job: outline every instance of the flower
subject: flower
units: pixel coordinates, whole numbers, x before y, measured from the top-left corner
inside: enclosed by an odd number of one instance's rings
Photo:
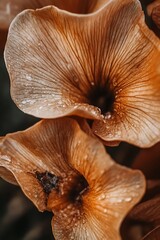
[[[26,11],[18,15],[11,25],[5,51],[5,58],[11,81],[11,94],[14,101],[21,110],[29,114],[42,118],[55,118],[70,115],[78,115],[82,117],[89,118],[93,120],[92,130],[99,137],[105,141],[125,141],[141,147],[148,147],[160,140],[160,42],[153,32],[149,30],[144,21],[144,16],[139,1],[135,0],[128,0],[122,1],[112,0],[105,3],[103,7],[93,13],[84,15],[74,14],[66,12],[52,6],[41,9],[35,11],[31,10]]]
[[[10,134],[0,139],[0,166],[7,170],[6,175],[4,171],[2,177],[7,180],[9,170],[14,175],[15,180],[20,186],[25,194],[37,207],[41,211],[48,210],[54,213],[52,224],[53,232],[56,239],[81,239],[98,239],[120,239],[119,230],[120,225],[123,219],[130,209],[139,201],[143,194],[145,189],[145,181],[141,172],[137,170],[132,170],[115,163],[106,152],[101,142],[94,137],[87,135],[76,121],[70,118],[64,118],[53,120],[43,120],[25,131]]]

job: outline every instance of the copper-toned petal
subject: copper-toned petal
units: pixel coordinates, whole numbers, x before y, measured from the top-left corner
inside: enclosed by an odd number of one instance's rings
[[[154,224],[160,224],[160,197],[156,197],[147,201],[141,203],[134,208],[130,214],[131,217],[140,221],[156,223]]]
[[[143,172],[147,179],[159,179],[160,173],[160,142],[149,148],[145,149],[141,149],[139,153],[134,160],[133,165],[132,163],[132,168],[141,170]]]
[[[88,36],[81,36],[80,31],[83,35],[84,29],[84,24],[90,18],[82,17],[78,17],[78,15],[72,15],[66,12],[61,11],[53,7],[46,7],[41,10],[33,11],[26,11],[18,16],[10,28],[8,41],[5,53],[6,61],[12,82],[11,91],[12,96],[18,106],[25,112],[41,117],[50,118],[54,118],[70,114],[82,116],[89,118],[101,118],[100,112],[97,107],[88,105],[87,93],[87,89],[92,86],[93,78],[91,70],[89,72],[87,65],[84,68],[85,56],[83,53],[89,51],[89,46],[87,45],[81,46],[80,42],[87,41]],[[79,29],[79,35],[76,34],[77,28]],[[21,56],[18,57],[20,50]],[[29,28],[30,34],[27,33]],[[13,63],[14,67],[15,71],[13,71]],[[14,51],[14,57],[12,58],[13,53]]]
[[[5,168],[4,167],[0,167],[0,176],[5,180],[10,183],[17,185],[17,183],[16,179],[15,179],[13,174]],[[2,158],[9,158],[6,156],[0,156]]]
[[[37,206],[40,211],[46,210],[52,210],[54,214],[52,225],[56,239],[79,239],[79,235],[85,238],[98,240],[107,238],[110,239],[120,239],[119,230],[120,225],[123,219],[131,208],[139,201],[143,194],[145,189],[145,181],[143,175],[138,171],[131,170],[114,163],[114,162],[106,152],[104,147],[98,139],[89,135],[82,131],[83,125],[79,126],[75,120],[67,118],[63,118],[55,120],[43,120],[32,127],[25,131],[9,134],[5,137],[0,139],[0,152],[1,150],[0,166],[12,172],[18,183],[29,199]]]
[[[138,201],[144,192],[145,185],[143,176],[138,171],[136,172],[120,166],[112,162],[109,156],[105,156],[105,154],[98,144],[94,146],[96,151],[90,154],[80,158],[79,154],[75,155],[76,161],[72,162],[76,169],[83,173],[89,184],[89,188],[82,198],[82,204],[76,208],[72,204],[64,206],[61,211],[55,214],[52,222],[52,226],[56,239],[76,239],[78,240],[80,235],[83,239],[115,239],[117,240],[121,238],[117,231],[123,219],[128,212]],[[52,204],[54,205],[54,198],[52,198]],[[87,238],[86,238],[86,231],[87,233]]]
[[[133,171],[114,163],[106,153],[103,146],[95,139],[87,141],[83,137],[85,144],[81,145],[81,142],[71,149],[76,149],[73,156],[70,160],[71,165],[81,173],[82,173],[89,185],[89,188],[82,198],[82,206],[77,205],[77,209],[73,204],[66,204],[59,212],[55,213],[55,195],[51,195],[49,201],[49,206],[55,214],[52,223],[54,234],[57,239],[78,239],[80,235],[85,238],[87,231],[88,239],[120,239],[119,233],[116,231],[123,219],[130,209],[137,203],[139,198],[143,195],[145,187],[144,179],[139,171],[133,172]],[[111,222],[114,227],[111,229]],[[62,204],[59,200],[60,207]]]
[[[64,159],[66,158],[68,149],[65,144],[69,144],[68,138],[71,138],[74,131],[76,127],[73,120],[73,127],[70,123],[70,120],[66,120],[58,122],[57,121],[53,122],[51,121],[44,121],[40,122],[31,128],[23,132],[18,132],[13,134],[9,134],[5,137],[0,139],[0,166],[10,171],[14,176],[16,180],[28,198],[32,200],[41,212],[46,209],[46,196],[41,185],[38,180],[38,173],[43,173],[48,172],[53,173],[60,176],[65,172],[69,171],[70,167],[65,163]],[[61,130],[65,125],[68,127],[63,135],[63,133],[59,136],[57,136]],[[9,180],[6,176],[5,180]],[[4,177],[4,174],[1,176]]]
[[[159,240],[160,238],[160,226],[157,227],[150,232],[145,236],[144,236],[142,240]]]
[[[159,108],[160,98],[159,90],[160,88],[160,67],[159,63],[160,61],[160,40],[145,26],[144,18],[138,3],[136,4],[131,3],[125,6],[128,7],[128,11],[123,7],[117,16],[121,20],[122,28],[114,27],[115,32],[110,33],[114,40],[113,42],[112,51],[113,57],[112,66],[110,74],[111,82],[113,84],[115,93],[115,101],[113,105],[112,111],[107,113],[104,121],[94,121],[93,130],[98,136],[107,141],[112,140],[126,141],[135,145],[143,147],[148,147],[160,140],[160,127],[159,123],[160,117],[160,106]],[[129,24],[125,25],[127,18]],[[124,31],[127,31],[126,35],[124,37]]]
[[[50,7],[35,11],[26,11],[18,16],[12,24],[9,33],[5,54],[6,62],[11,80],[11,92],[13,99],[20,109],[27,113],[40,117],[49,118],[54,118],[66,115],[77,115],[93,119],[99,119],[100,121],[94,123],[93,130],[97,135],[105,141],[126,141],[139,146],[148,147],[152,145],[160,139],[160,68],[159,64],[160,60],[160,53],[159,40],[148,28],[144,22],[144,18],[139,1],[135,0],[130,0],[119,2],[115,0],[113,1],[107,1],[106,5],[98,11],[93,14],[87,15],[81,15],[72,14]],[[99,107],[105,117],[103,121]]]

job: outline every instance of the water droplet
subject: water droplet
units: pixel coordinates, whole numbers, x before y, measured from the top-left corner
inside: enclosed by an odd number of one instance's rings
[[[107,213],[107,209],[105,207],[104,212],[105,213]]]
[[[130,202],[132,199],[133,198],[129,197],[125,199],[126,202]]]
[[[105,194],[103,194],[99,196],[99,200],[104,200],[106,198]]]
[[[79,79],[75,76],[74,75],[73,80],[78,83],[79,81]]]
[[[110,119],[112,116],[111,112],[107,112],[107,114],[106,112],[104,116],[105,118],[106,119]]]
[[[72,70],[72,66],[69,62],[67,65],[67,68],[70,70]]]
[[[92,81],[91,80],[91,85],[94,86],[96,84]]]
[[[32,76],[30,75],[26,75],[26,79],[30,81],[32,80]]]

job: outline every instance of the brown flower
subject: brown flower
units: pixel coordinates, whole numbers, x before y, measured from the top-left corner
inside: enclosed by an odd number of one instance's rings
[[[102,144],[96,139],[84,133],[76,121],[72,119],[63,118],[55,120],[43,120],[34,126],[25,131],[9,134],[5,137],[0,139],[0,166],[7,169],[6,175],[4,171],[2,177],[7,178],[8,171],[10,171],[26,195],[37,207],[41,211],[47,210],[53,211],[54,215],[52,222],[53,233],[56,239],[92,239],[120,239],[119,230],[120,225],[124,217],[133,206],[139,201],[143,194],[145,189],[145,181],[143,175],[138,171],[134,171],[116,164],[107,154]]]
[[[77,115],[93,119],[93,132],[105,141],[125,141],[139,146],[148,147],[160,140],[160,49],[159,40],[148,28],[144,22],[144,18],[139,1],[135,0],[129,0],[121,1],[113,0],[106,3],[100,10],[88,15],[83,15],[73,14],[58,9],[54,7],[47,7],[37,11],[28,10],[19,15],[14,21],[11,26],[5,52],[5,58],[11,81],[11,90],[12,98],[20,109],[27,113],[43,118],[55,118],[67,115]]]

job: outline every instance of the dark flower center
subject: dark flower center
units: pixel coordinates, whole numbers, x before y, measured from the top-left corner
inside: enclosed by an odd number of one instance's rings
[[[75,203],[76,202],[81,202],[81,197],[84,192],[88,189],[88,183],[84,177],[84,176],[79,173],[75,172],[72,172],[64,178],[55,176],[55,175],[50,173],[46,171],[41,173],[37,171],[36,173],[36,177],[43,188],[44,192],[49,195],[52,190],[56,190],[61,196],[66,196],[69,202]]]
[[[108,87],[110,86],[98,86],[94,85],[90,91],[88,95],[89,103],[89,104],[97,107],[102,111],[100,112],[104,115],[108,112],[112,112],[113,110],[113,106],[115,99],[115,95],[113,91]]]
[[[53,190],[51,189],[56,189],[58,185],[58,181],[59,181],[58,177],[46,171],[46,172],[41,173],[37,171],[36,173],[36,177],[43,188],[44,192],[48,194]]]
[[[69,190],[68,195],[70,202],[76,203],[74,202],[81,202],[81,198],[83,193],[87,190],[89,185],[88,184],[88,183],[84,177],[84,176],[79,174],[75,177],[74,178],[74,179],[71,185],[70,192]]]

